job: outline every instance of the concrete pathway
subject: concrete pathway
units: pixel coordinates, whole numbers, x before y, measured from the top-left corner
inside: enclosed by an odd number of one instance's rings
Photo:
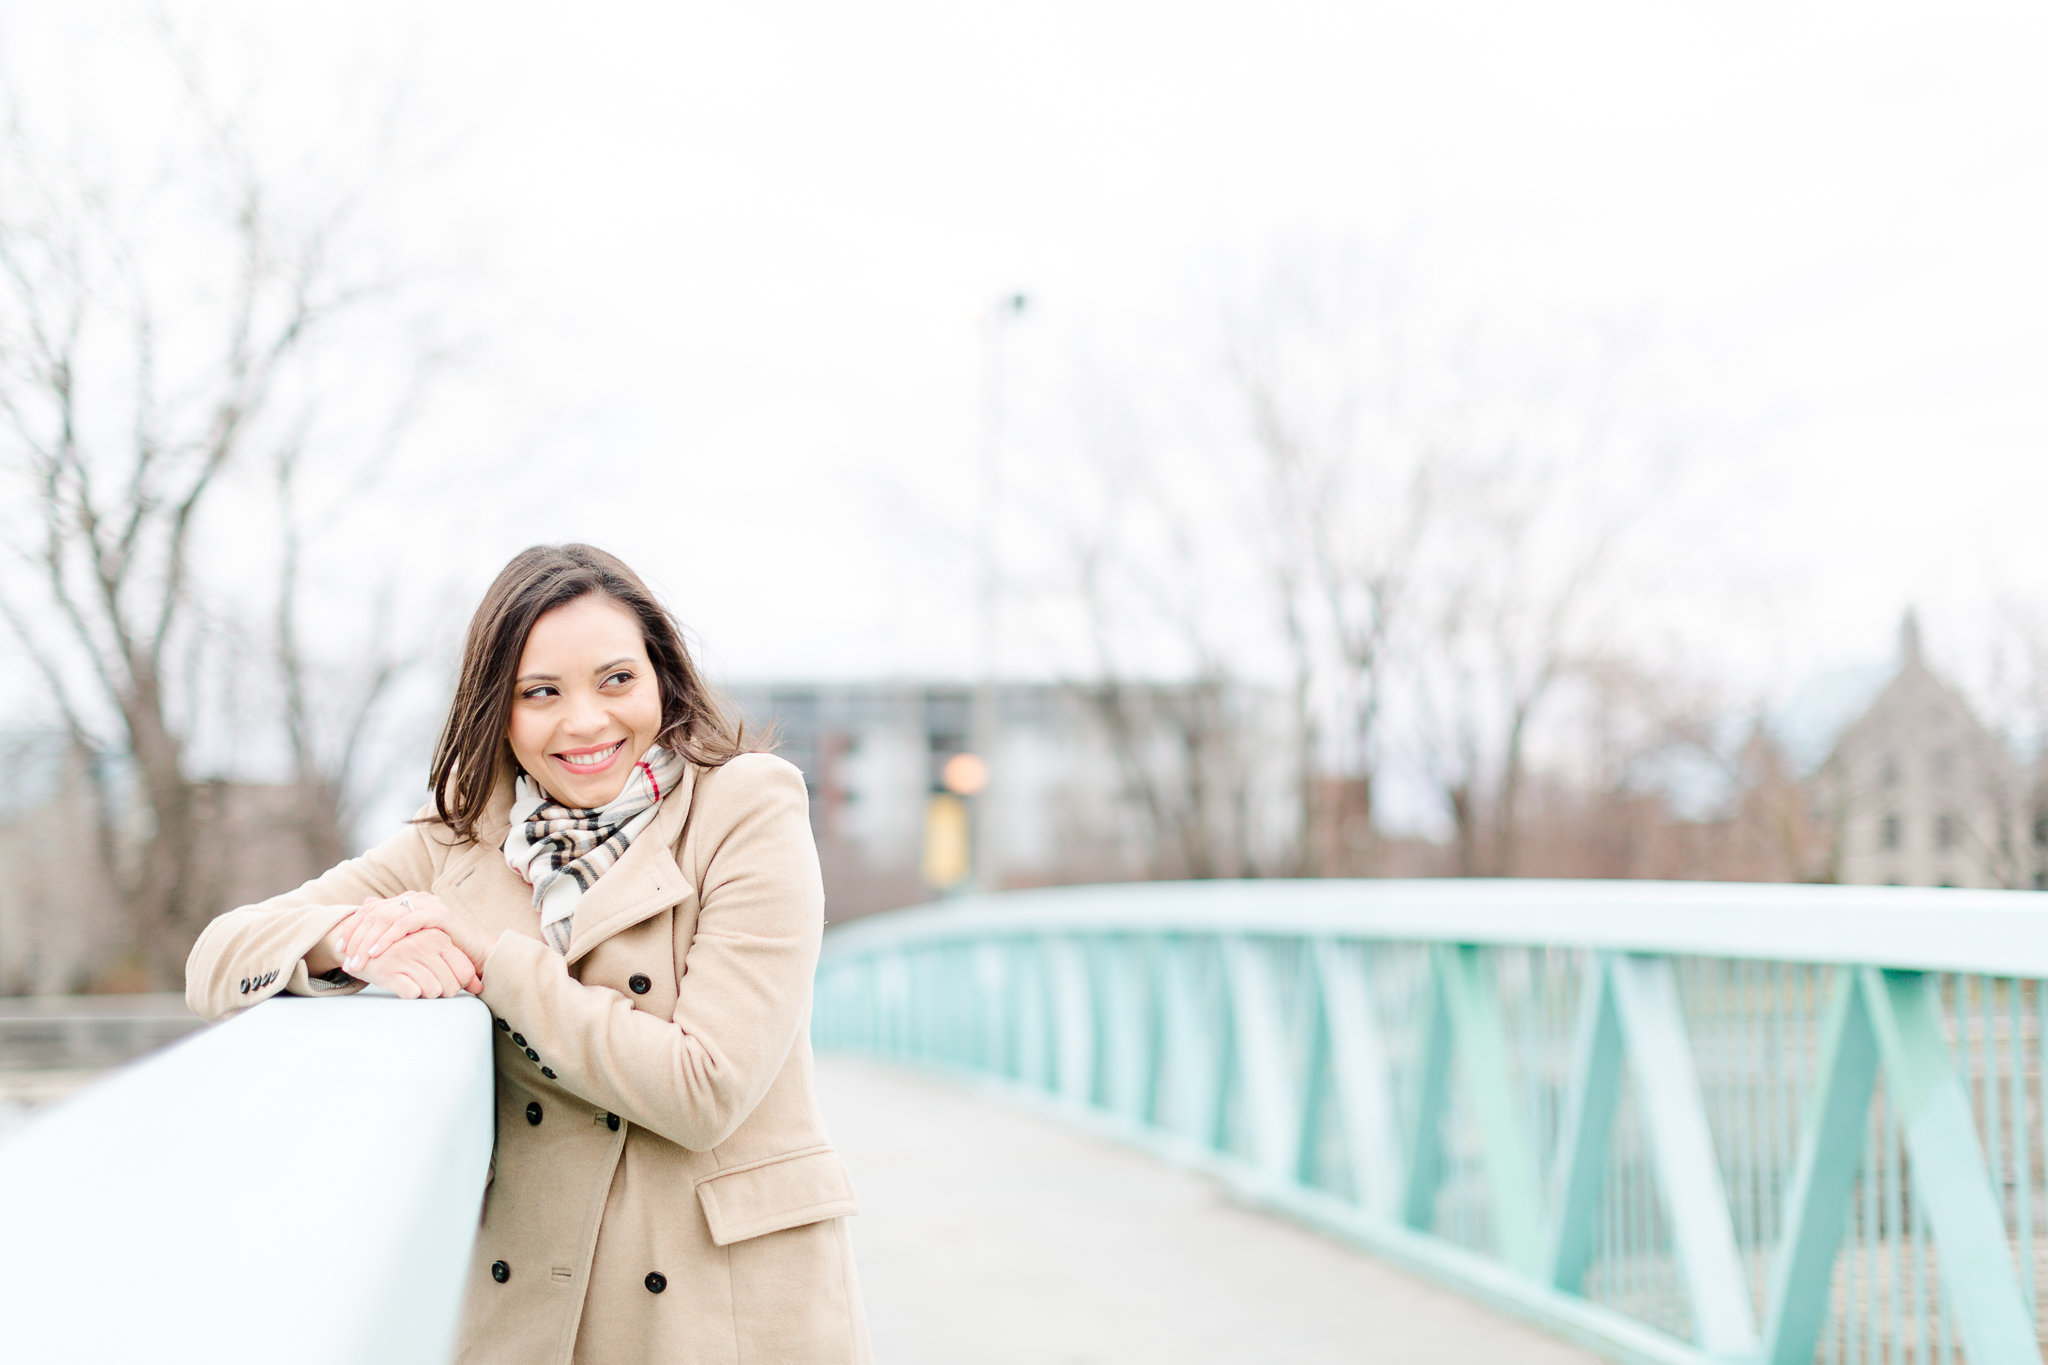
[[[1326,1363],[1586,1365],[1598,1358],[1390,1268],[1348,1247],[1235,1203],[1212,1181],[917,1073],[844,1057],[819,1060],[818,1086],[829,1130],[848,1161],[864,1211],[849,1222],[879,1365],[1320,1365]]]

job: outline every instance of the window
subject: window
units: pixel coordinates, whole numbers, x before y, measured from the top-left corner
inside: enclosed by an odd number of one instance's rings
[[[2036,815],[2033,824],[2033,842],[2038,847],[2048,847],[2048,814]]]
[[[1901,824],[1899,816],[1895,814],[1888,814],[1883,817],[1880,830],[1881,848],[1888,850],[1897,850],[1901,843]]]
[[[1958,840],[1958,824],[1953,814],[1943,813],[1937,816],[1935,827],[1935,842],[1938,849],[1947,850],[1955,847]]]
[[[1883,786],[1890,787],[1898,785],[1901,778],[1901,767],[1896,757],[1892,755],[1887,755],[1882,759],[1880,771],[1880,780]]]
[[[1932,779],[1936,781],[1947,781],[1952,777],[1955,764],[1953,750],[1943,749],[1935,752],[1930,758],[1929,769]]]

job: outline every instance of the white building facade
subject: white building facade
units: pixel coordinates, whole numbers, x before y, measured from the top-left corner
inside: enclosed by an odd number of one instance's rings
[[[2043,887],[2044,825],[2026,768],[1978,718],[1961,694],[1927,665],[1917,621],[1909,614],[1901,627],[1899,670],[1867,710],[1843,732],[1815,781],[1817,816],[1835,829],[1835,878],[1843,883],[1971,887]]]

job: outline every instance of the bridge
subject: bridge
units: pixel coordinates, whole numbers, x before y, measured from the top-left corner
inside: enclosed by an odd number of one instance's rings
[[[2048,1134],[2041,1086],[2048,1019],[2048,920],[2028,893],[1698,884],[1330,881],[1154,884],[1012,893],[866,919],[828,932],[813,1024],[827,1114],[867,1206],[854,1227],[880,1361],[1592,1360],[1678,1362],[2039,1361],[2042,1278],[2048,1270]],[[110,1266],[148,1265],[158,1298],[150,1357],[198,1359],[231,1320],[267,1334],[358,1305],[301,1359],[442,1359],[489,1139],[484,1012],[474,1003],[356,999],[268,1004],[126,1070],[0,1139],[11,1180],[0,1206],[0,1320],[26,1359],[115,1359],[124,1345],[115,1318],[78,1313]],[[310,1194],[304,1172],[359,1169],[366,1151],[395,1166],[345,1210]],[[309,1208],[334,1235],[279,1246],[221,1211],[236,1207],[267,1229],[280,1208]],[[346,1153],[317,1149],[338,1111],[353,1115]],[[192,1220],[225,1228],[195,1255]]]

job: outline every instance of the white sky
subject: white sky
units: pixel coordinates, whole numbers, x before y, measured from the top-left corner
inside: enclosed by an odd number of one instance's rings
[[[384,231],[430,274],[450,327],[478,341],[419,457],[508,492],[484,515],[456,480],[413,508],[403,553],[437,563],[470,595],[512,549],[536,539],[588,539],[616,550],[665,588],[728,677],[970,673],[981,309],[999,293],[1029,291],[1005,402],[1017,430],[1057,431],[1085,356],[1127,375],[1198,373],[1213,349],[1213,281],[1297,243],[1351,243],[1402,263],[1445,315],[1633,323],[1654,334],[1666,384],[1726,419],[1708,442],[1700,645],[1744,688],[1785,691],[1813,670],[1884,653],[1903,603],[1921,603],[1934,649],[1970,650],[1976,623],[2000,595],[2048,599],[2048,188],[2048,8],[2040,4],[1272,3],[594,5],[368,3],[319,11],[252,3],[171,6],[208,51],[263,55],[251,102],[288,142],[403,82],[412,134],[439,159],[390,206]],[[128,23],[55,31],[34,6],[0,0],[0,57],[31,99],[75,101],[72,117],[138,136],[155,96],[123,78],[76,79],[114,48],[146,46]]]

